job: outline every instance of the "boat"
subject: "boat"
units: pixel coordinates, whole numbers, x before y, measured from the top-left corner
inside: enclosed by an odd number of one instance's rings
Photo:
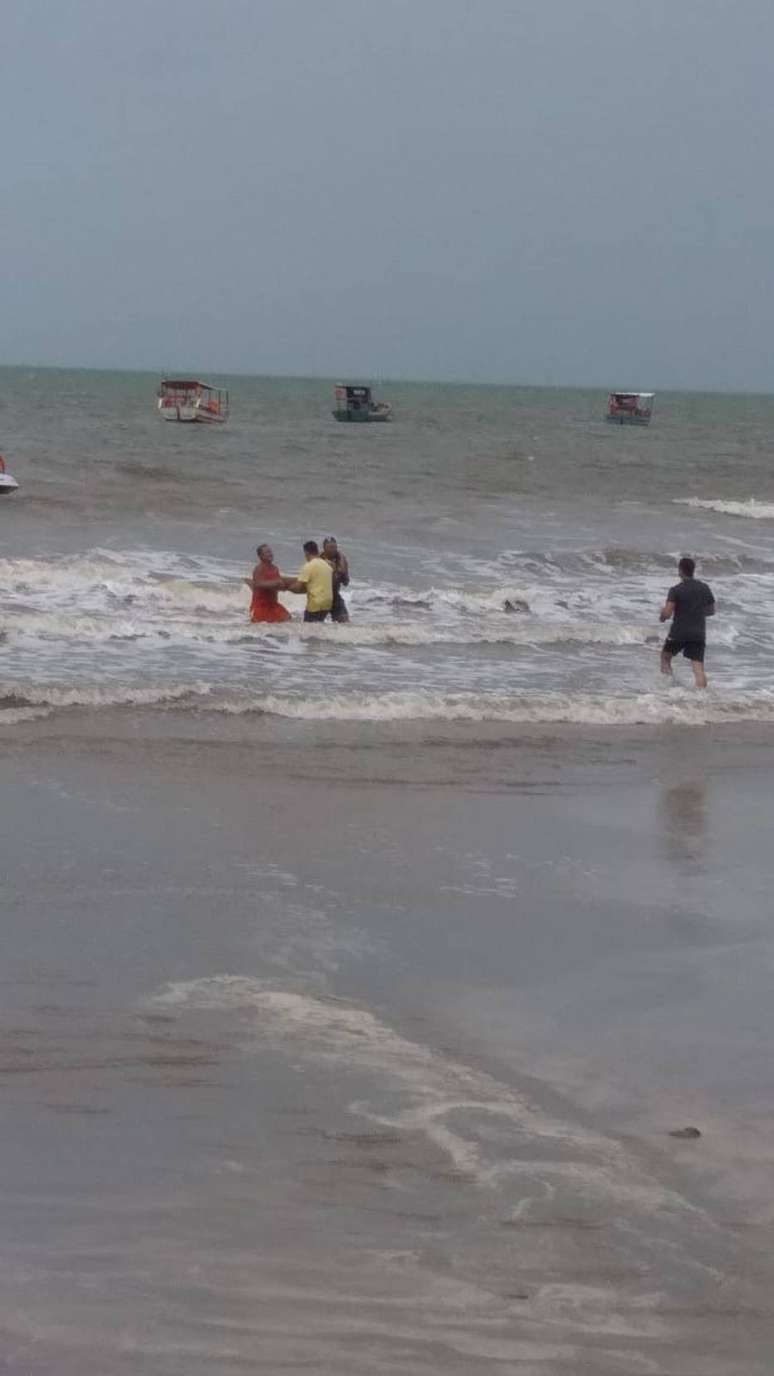
[[[157,406],[162,419],[189,423],[224,423],[228,417],[230,404],[228,390],[208,385],[198,380],[184,379],[166,379],[161,381],[157,395]]]
[[[386,422],[392,418],[392,406],[388,402],[374,402],[370,386],[339,384],[335,388],[335,408],[332,413],[337,421],[352,422]]]
[[[4,495],[8,495],[18,489],[19,485],[17,481],[11,474],[6,471],[5,462],[1,454],[0,457],[0,496]]]
[[[648,425],[651,419],[653,407],[654,393],[650,392],[611,392],[608,397],[606,420],[612,424]]]

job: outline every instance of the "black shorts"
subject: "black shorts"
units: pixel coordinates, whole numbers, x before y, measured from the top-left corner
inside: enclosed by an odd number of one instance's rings
[[[347,623],[349,620],[348,608],[341,594],[338,590],[334,592],[333,605],[331,611],[331,617],[332,621],[340,623]]]
[[[668,636],[663,645],[663,653],[674,656],[682,652],[685,658],[691,661],[703,663],[705,655],[705,640],[675,638]]]
[[[304,622],[323,622],[329,614],[329,610],[319,611],[314,611],[304,610]]]

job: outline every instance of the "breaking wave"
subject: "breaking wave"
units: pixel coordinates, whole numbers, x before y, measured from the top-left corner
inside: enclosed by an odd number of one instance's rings
[[[155,625],[132,619],[71,616],[61,613],[37,613],[13,616],[5,624],[5,635],[9,639],[71,640],[81,642],[149,640],[206,644],[268,644],[300,647],[305,642],[317,642],[334,647],[424,646],[439,645],[455,646],[497,644],[518,646],[575,644],[624,645],[644,644],[659,638],[651,625],[622,625],[600,622],[538,622],[526,613],[504,614],[477,624],[434,625],[422,622],[366,623],[308,625],[298,622],[274,626],[250,625],[240,619],[238,626],[171,620]]]
[[[761,502],[753,498],[749,498],[745,501],[714,499],[702,499],[695,497],[673,499],[676,504],[685,505],[693,508],[713,511],[728,515],[758,519],[774,520],[774,503],[768,502]]]
[[[675,688],[623,696],[560,693],[482,696],[474,693],[450,694],[416,690],[309,697],[242,691],[224,692],[206,683],[183,685],[83,687],[34,686],[0,691],[0,723],[12,720],[10,714],[68,709],[149,708],[213,713],[235,716],[253,715],[317,722],[359,722],[382,723],[409,721],[610,726],[662,725],[668,723],[699,726],[732,722],[774,722],[774,690],[726,697]]]
[[[719,690],[701,699],[679,689],[650,689],[653,670],[646,649],[662,637],[655,616],[674,567],[674,556],[613,545],[552,551],[505,549],[488,562],[461,555],[452,585],[431,559],[414,588],[383,578],[357,582],[349,593],[352,621],[347,625],[304,625],[299,615],[303,600],[286,596],[295,618],[284,625],[249,625],[248,592],[233,562],[163,550],[90,550],[63,559],[0,559],[5,594],[1,630],[6,699],[0,701],[0,723],[8,726],[69,709],[165,710],[273,717],[302,721],[564,723],[594,726],[772,720],[769,606],[774,605],[774,562],[763,540],[760,549],[740,548],[705,557],[700,572],[725,577],[711,643],[725,661],[718,666]]]

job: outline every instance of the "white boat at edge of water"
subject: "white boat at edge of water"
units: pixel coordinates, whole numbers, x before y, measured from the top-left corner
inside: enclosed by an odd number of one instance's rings
[[[18,481],[9,473],[6,470],[4,458],[0,454],[0,496],[7,495],[19,489]]]

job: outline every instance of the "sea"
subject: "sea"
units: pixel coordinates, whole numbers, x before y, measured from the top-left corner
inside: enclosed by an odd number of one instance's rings
[[[334,380],[209,377],[232,394],[229,423],[214,428],[161,422],[151,373],[0,368],[0,448],[20,490],[0,500],[1,1102],[0,1368],[16,1376],[448,1376],[452,1372],[505,1376],[766,1376],[774,1361],[774,1126],[771,775],[774,753],[774,396],[658,393],[650,428],[606,425],[604,391],[371,381],[395,412],[391,424],[338,425],[331,416]],[[349,625],[303,625],[301,598],[282,595],[294,618],[281,626],[251,625],[246,584],[259,542],[269,541],[283,574],[299,570],[304,540],[334,535],[350,561]],[[687,661],[660,676],[658,612],[686,553],[717,598],[708,633],[708,691],[696,692]]]
[[[619,723],[774,720],[772,629],[774,578],[774,401],[770,397],[661,394],[649,429],[608,426],[601,392],[407,384],[380,387],[396,408],[392,424],[338,425],[331,416],[332,383],[320,381],[215,378],[232,389],[232,419],[219,428],[161,423],[155,409],[152,375],[8,369],[0,373],[1,441],[21,490],[1,506],[3,599],[0,722],[14,723],[22,712],[54,713],[64,708],[175,703],[179,709],[308,719]],[[295,598],[293,625],[263,629],[249,625],[243,577],[251,572],[256,544],[269,540],[282,572],[296,573],[304,540],[335,533],[351,564],[350,626],[302,627]],[[708,659],[711,692],[698,700],[686,672],[664,685],[656,674],[660,607],[681,553],[691,553],[719,599]]]

